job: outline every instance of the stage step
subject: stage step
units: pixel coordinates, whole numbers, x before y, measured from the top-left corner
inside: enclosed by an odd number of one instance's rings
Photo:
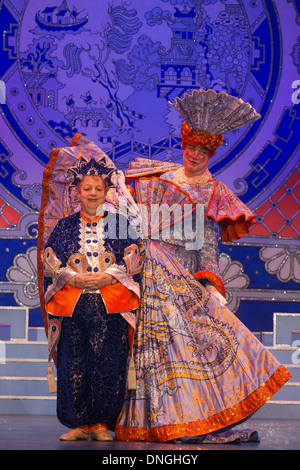
[[[43,331],[36,330],[34,331],[28,331],[28,337],[31,341],[15,340],[1,342],[2,350],[0,361],[0,414],[23,414],[52,415],[56,415],[56,394],[49,394],[47,379],[48,353],[48,345],[46,341],[46,337]],[[54,373],[57,373],[54,366]],[[31,339],[36,338],[36,341]],[[5,353],[3,356],[3,349]]]
[[[33,397],[47,396],[49,392],[48,389],[48,385],[46,377],[1,377],[0,386],[0,396],[21,396],[28,397],[35,396]]]
[[[3,338],[10,332],[10,338],[6,340],[0,340],[0,414],[23,414],[56,415],[56,394],[49,394],[46,377],[47,369],[48,346],[44,328],[28,328],[28,317],[27,312],[20,308],[10,312],[8,308],[0,307],[0,322],[3,326]],[[255,418],[268,419],[300,419],[300,341],[298,336],[300,328],[300,314],[274,313],[274,332],[258,332],[254,334],[289,371],[292,375],[290,381],[281,389],[255,414]],[[9,312],[12,318],[10,322]],[[5,326],[10,324],[9,329]]]
[[[300,314],[292,313],[274,313],[273,318],[273,323],[274,345],[287,345],[292,346],[297,343],[300,347]]]
[[[34,397],[26,396],[28,397],[20,396],[0,396],[0,415],[49,415],[51,416],[56,415],[56,396],[54,395],[48,396]]]
[[[7,358],[5,363],[0,363],[0,377],[7,376],[13,376],[40,377],[45,377],[47,369],[48,361],[47,359],[39,359]]]

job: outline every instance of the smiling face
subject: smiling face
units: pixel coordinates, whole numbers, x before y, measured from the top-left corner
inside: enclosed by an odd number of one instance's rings
[[[183,151],[183,160],[185,175],[191,177],[200,175],[207,170],[208,164],[210,157],[209,151],[205,148],[201,147],[193,147],[187,144]]]
[[[78,191],[81,203],[81,209],[83,214],[93,218],[96,214],[97,209],[99,205],[103,204],[107,193],[107,188],[105,182],[98,176],[86,176],[78,186]]]

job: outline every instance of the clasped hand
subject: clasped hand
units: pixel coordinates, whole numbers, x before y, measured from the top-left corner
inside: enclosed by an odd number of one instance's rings
[[[105,273],[99,272],[101,273],[84,273],[78,274],[72,277],[67,283],[68,285],[82,289],[93,290],[100,289],[108,285],[110,285],[113,278],[111,275]]]

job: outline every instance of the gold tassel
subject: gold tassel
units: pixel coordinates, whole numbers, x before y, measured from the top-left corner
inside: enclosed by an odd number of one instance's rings
[[[49,390],[49,393],[54,393],[57,391],[55,378],[53,368],[50,362],[48,363],[47,374],[47,378]]]
[[[136,370],[134,361],[133,357],[132,357],[129,364],[128,375],[128,390],[136,390]]]

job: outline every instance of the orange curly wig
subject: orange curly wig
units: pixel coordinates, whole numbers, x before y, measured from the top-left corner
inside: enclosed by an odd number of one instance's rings
[[[193,132],[190,128],[186,122],[184,122],[181,127],[181,146],[183,150],[187,146],[185,145],[190,145],[194,147],[203,147],[208,149],[210,157],[212,157],[217,149],[223,142],[223,135],[217,135],[211,134],[204,132]]]

